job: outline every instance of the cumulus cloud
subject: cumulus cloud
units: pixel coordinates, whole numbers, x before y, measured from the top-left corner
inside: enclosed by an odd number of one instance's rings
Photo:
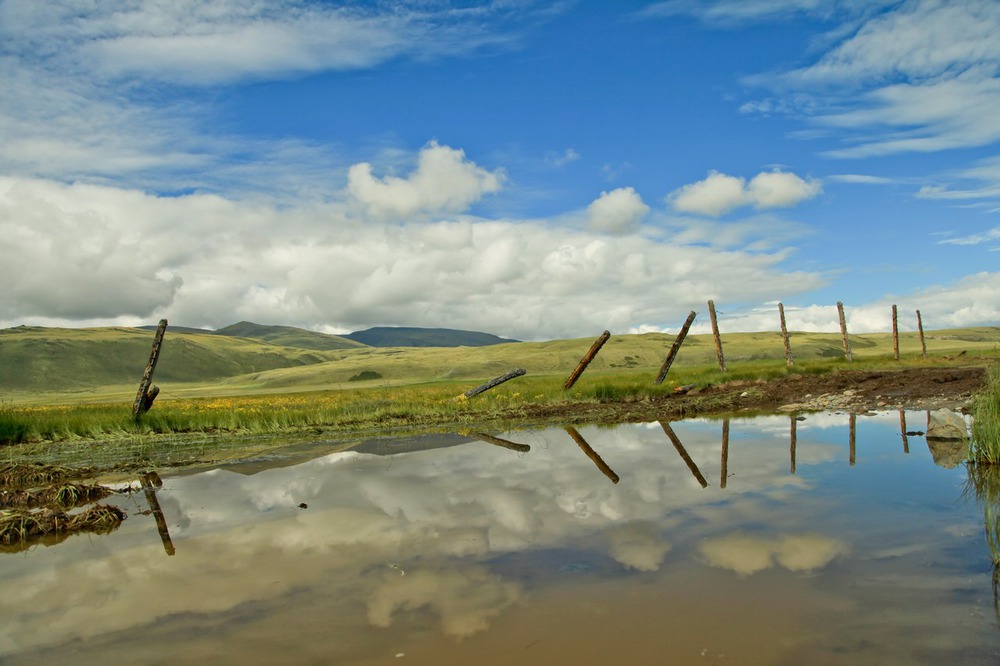
[[[451,327],[487,331],[521,339],[572,337],[594,329],[626,330],[635,325],[679,320],[713,293],[748,302],[769,298],[779,286],[784,293],[798,293],[823,284],[819,275],[783,269],[784,250],[743,248],[754,236],[737,238],[738,244],[712,248],[637,233],[610,240],[606,234],[530,220],[490,220],[453,214],[446,221],[432,214],[403,226],[378,224],[355,198],[293,207],[238,201],[204,193],[167,197],[97,185],[64,185],[38,179],[0,179],[0,208],[6,241],[4,248],[7,290],[2,296],[1,324],[90,325],[134,325],[165,317],[178,324],[217,327],[241,320],[353,330],[387,324]],[[389,208],[414,210],[464,205],[499,178],[464,158],[460,151],[433,144],[423,150],[417,169],[406,178],[372,179],[360,191],[379,215]],[[42,276],[62,290],[39,299],[35,276]],[[461,186],[430,183],[429,173],[452,173]],[[658,294],[664,287],[681,296],[665,304]],[[637,211],[642,202],[624,190],[623,201]],[[85,259],[93,271],[82,281],[76,267]],[[120,288],[134,279],[134,289]]]
[[[461,571],[450,570],[436,571],[421,569],[401,576],[395,571],[385,573],[368,601],[368,619],[374,626],[391,627],[393,615],[397,610],[413,610],[428,606],[440,616],[443,633],[451,637],[461,639],[487,629],[491,619],[518,600],[521,594],[518,584],[503,581],[483,568],[468,568]]]
[[[660,535],[655,524],[644,522],[638,522],[624,525],[611,531],[610,538],[611,542],[609,552],[614,559],[628,568],[644,571],[658,571],[667,552],[671,549],[671,545]]]
[[[464,151],[432,142],[419,151],[417,168],[406,178],[387,176],[380,178],[373,176],[370,163],[357,163],[349,169],[347,190],[350,196],[365,207],[368,213],[376,217],[405,217],[423,213],[461,212],[484,195],[499,191],[504,178],[503,171],[490,172],[466,159]]]
[[[744,206],[751,206],[757,209],[784,208],[790,207],[817,196],[823,191],[820,181],[802,178],[792,173],[777,170],[758,174],[747,183],[743,178],[732,176],[712,170],[705,179],[680,187],[668,196],[668,200],[676,211],[716,217]]]
[[[587,207],[588,218],[588,225],[591,230],[617,234],[627,233],[636,230],[650,209],[632,187],[614,189],[610,192],[602,192],[601,196]]]
[[[776,565],[791,571],[810,571],[825,567],[836,558],[849,552],[847,546],[839,540],[817,534],[799,534],[780,537],[766,537],[740,533],[703,540],[698,547],[698,553],[709,566],[731,570],[743,577],[748,576]]]

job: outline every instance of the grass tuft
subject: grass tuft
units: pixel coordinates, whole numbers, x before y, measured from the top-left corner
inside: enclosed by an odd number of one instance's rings
[[[972,426],[972,439],[970,449],[970,457],[976,464],[988,464],[995,465],[1000,463],[1000,365],[995,364],[987,370],[986,386],[974,397],[972,408],[973,421]]]

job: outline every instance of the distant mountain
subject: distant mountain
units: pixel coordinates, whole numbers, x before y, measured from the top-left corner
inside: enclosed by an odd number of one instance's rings
[[[237,337],[256,339],[288,347],[325,351],[363,347],[365,343],[342,336],[331,335],[288,326],[273,326],[256,324],[251,322],[244,321],[216,330],[215,334]]]
[[[501,338],[492,334],[452,329],[407,327],[376,327],[342,336],[348,339],[373,347],[479,347],[514,342],[515,340]]]

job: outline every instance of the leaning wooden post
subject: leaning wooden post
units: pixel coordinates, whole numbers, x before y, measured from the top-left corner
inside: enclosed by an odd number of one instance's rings
[[[484,433],[475,433],[474,437],[484,442],[512,450],[522,453],[530,452],[531,448],[530,445],[520,444]]]
[[[140,476],[140,483],[146,497],[149,508],[154,518],[161,540],[164,550],[169,557],[175,555],[175,549],[171,539],[165,518],[155,493],[155,489],[162,486],[162,482],[159,477],[155,472],[147,472]]]
[[[849,462],[850,466],[854,466],[856,461],[856,430],[857,414],[852,412],[849,416]]]
[[[899,335],[898,330],[897,307],[894,303],[891,308],[892,320],[894,358],[897,362],[900,358],[899,353]]]
[[[918,325],[919,336],[921,345],[922,353],[922,357],[925,358],[927,357],[927,351],[924,334],[924,330],[922,324],[922,319],[920,311],[916,310],[917,321]]]
[[[905,412],[902,408],[899,411],[900,428],[903,445],[904,453],[909,455],[909,448],[907,430],[906,422],[905,417]]]
[[[581,449],[592,461],[605,476],[615,484],[619,483],[620,478],[605,462],[573,426],[566,426],[564,429]]]
[[[792,367],[793,363],[788,332],[787,329],[783,305],[780,301],[778,304],[780,325],[782,335],[787,367]]]
[[[661,427],[672,443],[680,456],[688,467],[692,474],[703,488],[708,487],[708,483],[693,460],[687,452],[680,440],[667,421],[659,421]]]
[[[460,399],[468,399],[497,386],[509,380],[526,374],[526,370],[522,368],[517,368],[468,391],[457,398]]]
[[[843,303],[838,300],[837,304],[839,319],[843,342],[844,355],[848,362],[853,362],[853,357],[849,342]]]
[[[159,391],[158,387],[151,387],[153,374],[158,360],[163,339],[167,325],[167,319],[161,319],[157,328],[149,360],[147,364],[133,405],[133,416],[136,420],[149,410]]]
[[[709,300],[708,303],[712,328],[717,354],[719,366],[722,372],[726,372],[726,367],[717,321],[715,306],[713,300]]]
[[[671,347],[664,361],[654,382],[657,385],[662,384],[690,328],[696,316],[696,311],[691,311]]]
[[[796,458],[797,436],[797,415],[793,412],[790,416],[790,472],[793,476],[796,472]]]
[[[722,446],[721,459],[720,488],[727,488],[728,470],[728,457],[729,445],[730,423],[730,419],[724,418],[722,426]]]
[[[609,331],[605,330],[593,344],[589,351],[581,360],[578,365],[566,381],[563,387],[564,390],[570,390],[573,386],[607,341],[611,335]]]

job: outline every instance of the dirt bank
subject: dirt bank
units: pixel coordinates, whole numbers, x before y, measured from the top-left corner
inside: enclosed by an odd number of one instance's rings
[[[641,399],[617,403],[600,403],[546,406],[529,411],[529,419],[553,420],[562,417],[568,422],[622,422],[652,419],[670,419],[722,413],[833,410],[859,412],[882,410],[927,410],[945,407],[967,411],[973,395],[984,385],[985,371],[983,367],[947,367],[943,368],[914,368],[885,371],[857,371],[847,370],[821,375],[794,374],[771,380],[723,382],[707,387],[658,399]]]

